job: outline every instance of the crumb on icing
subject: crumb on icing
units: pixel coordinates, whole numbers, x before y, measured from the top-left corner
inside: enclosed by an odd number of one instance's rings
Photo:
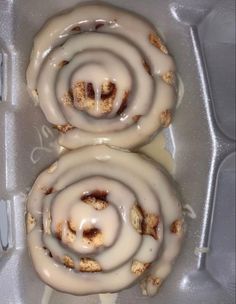
[[[142,208],[138,205],[137,204],[132,207],[131,212],[131,223],[138,233],[145,235],[149,235],[153,237],[153,238],[157,240],[158,238],[157,228],[160,220],[158,215],[154,214],[148,213]]]
[[[183,229],[183,221],[178,219],[176,220],[171,224],[170,229],[171,233],[178,235],[180,235],[182,233]]]
[[[171,110],[167,109],[169,110],[166,110],[161,113],[160,120],[162,127],[166,128],[171,124],[172,118],[172,114]]]
[[[137,275],[138,276],[140,276],[150,265],[150,263],[145,263],[135,260],[132,263],[131,268],[131,272]]]
[[[149,36],[149,40],[152,45],[153,45],[165,54],[168,54],[168,50],[167,48],[160,37],[155,33],[150,33]]]
[[[56,125],[55,127],[59,132],[66,133],[74,128],[73,126],[69,124],[64,124],[66,125]]]
[[[102,270],[101,266],[100,265],[96,260],[89,258],[81,258],[80,261],[79,266],[79,270],[82,272],[101,272]]]
[[[176,76],[174,72],[172,71],[170,71],[168,72],[163,75],[162,76],[163,81],[166,83],[175,87],[176,85]]]

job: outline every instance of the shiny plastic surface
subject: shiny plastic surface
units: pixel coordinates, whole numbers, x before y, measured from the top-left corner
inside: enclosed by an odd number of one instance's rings
[[[191,205],[196,213],[197,219],[188,219],[188,231],[183,250],[171,274],[155,298],[144,298],[137,286],[122,292],[118,295],[117,303],[201,304],[235,304],[235,113],[235,73],[234,69],[235,29],[235,9],[233,0],[220,1],[210,0],[206,1],[182,0],[163,1],[159,0],[124,0],[108,2],[131,10],[145,16],[161,30],[171,51],[174,55],[185,89],[184,97],[176,114],[174,122],[167,133],[167,139],[173,148],[173,155],[176,165],[174,177],[178,184],[184,203]],[[51,144],[56,139],[50,134],[42,137],[43,145],[49,149],[43,153],[39,148],[34,156],[37,163],[33,164],[30,158],[33,147],[42,145],[38,132],[42,133],[41,127],[47,123],[40,109],[34,106],[26,90],[25,73],[28,62],[34,36],[48,18],[80,2],[72,0],[65,1],[61,0],[55,1],[0,0],[0,136],[1,140],[0,157],[0,304],[40,304],[44,293],[44,285],[37,277],[28,256],[25,239],[24,215],[26,194],[39,172],[56,158],[57,153]],[[53,291],[49,304],[99,303],[98,296],[76,297]],[[195,247],[209,247],[209,253],[194,255]]]

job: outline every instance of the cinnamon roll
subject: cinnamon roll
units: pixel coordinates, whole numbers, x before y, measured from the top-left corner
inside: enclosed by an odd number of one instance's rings
[[[27,86],[32,97],[40,106],[46,117],[60,132],[59,143],[63,146],[72,149],[87,145],[104,144],[130,149],[141,145],[147,142],[155,132],[171,123],[176,101],[175,65],[166,46],[154,27],[149,22],[138,16],[124,10],[104,4],[88,4],[79,6],[70,12],[53,18],[47,22],[35,38],[27,73]]]
[[[181,205],[169,180],[157,165],[140,155],[110,148],[103,145],[84,147],[61,156],[59,160],[39,175],[30,192],[27,204],[27,240],[30,253],[35,269],[43,281],[50,286],[63,292],[79,295],[114,292],[124,289],[139,281],[141,282],[145,294],[153,295],[171,270],[174,261],[179,252],[183,235],[183,219]]]

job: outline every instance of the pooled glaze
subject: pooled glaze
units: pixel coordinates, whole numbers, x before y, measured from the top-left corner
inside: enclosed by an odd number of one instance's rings
[[[89,4],[79,6],[72,11],[63,15],[55,17],[48,21],[35,38],[29,66],[27,72],[27,83],[31,96],[38,102],[49,122],[57,126],[70,126],[59,137],[60,145],[72,149],[87,145],[104,143],[114,146],[126,148],[133,148],[147,142],[154,133],[161,128],[168,126],[162,118],[162,113],[170,112],[175,108],[177,96],[175,85],[175,65],[166,47],[156,32],[155,28],[142,18],[124,10],[103,4]],[[78,84],[84,83],[86,88],[92,88],[92,98],[86,106],[79,107],[74,96],[71,95],[72,89]],[[104,103],[102,97],[102,85],[108,82],[115,86],[114,98]]]
[[[44,292],[42,297],[41,304],[50,304],[50,301],[53,291],[54,290],[50,287],[46,285],[45,284]]]
[[[162,281],[166,278],[180,249],[184,229],[172,225],[178,221],[182,222],[182,207],[168,179],[159,167],[147,159],[137,154],[109,148],[104,145],[99,146],[85,147],[61,156],[55,164],[40,174],[33,186],[28,199],[27,208],[29,222],[27,239],[30,252],[36,271],[45,283],[54,288],[64,292],[81,295],[86,294],[115,292],[126,288],[140,280],[144,289],[147,294],[154,294],[158,287],[151,278],[157,278]],[[83,243],[84,230],[96,228],[101,234],[103,238],[91,240],[91,244]],[[152,233],[143,230],[144,221],[137,229],[139,211],[146,218],[159,219],[154,226],[146,221],[148,228],[153,229]],[[90,259],[96,262],[96,271],[88,272],[81,265],[85,258]],[[138,262],[139,269],[132,267]],[[57,223],[62,223],[59,230]]]
[[[118,294],[114,293],[112,294],[99,294],[99,296],[100,304],[116,304],[116,301],[118,297]]]
[[[173,174],[175,169],[175,165],[173,157],[171,153],[167,150],[166,145],[166,139],[163,133],[164,132],[160,132],[150,143],[142,147],[137,151],[140,152],[152,159],[161,165],[171,174]]]

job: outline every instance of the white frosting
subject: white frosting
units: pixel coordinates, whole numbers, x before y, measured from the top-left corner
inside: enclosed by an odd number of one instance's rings
[[[161,113],[175,107],[177,97],[173,86],[164,82],[162,78],[166,73],[175,71],[175,66],[172,58],[153,45],[149,40],[149,35],[156,32],[155,28],[142,18],[123,10],[103,4],[88,4],[90,5],[79,6],[72,11],[63,15],[52,18],[35,37],[30,63],[27,72],[27,84],[32,97],[38,101],[49,122],[56,125],[64,125],[68,124],[75,127],[59,137],[59,143],[63,146],[72,149],[87,145],[104,143],[115,146],[126,148],[132,148],[140,145],[148,141],[151,135],[161,128]],[[76,82],[92,83],[95,94],[95,107],[83,111],[72,104],[64,103],[64,97]],[[103,114],[101,107],[101,85],[107,81],[114,83],[117,89],[112,109],[109,113]],[[124,95],[129,92],[127,106],[121,114],[117,114],[122,104]],[[144,66],[144,61],[150,67],[151,75],[147,72]],[[62,66],[63,61],[68,64]],[[101,25],[98,29],[95,25]],[[73,30],[77,26],[77,31]],[[134,118],[139,117],[138,121]]]
[[[85,147],[61,156],[54,166],[41,173],[34,184],[28,199],[27,210],[36,221],[35,225],[29,232],[27,237],[30,253],[36,270],[44,282],[54,288],[64,292],[81,295],[86,294],[115,292],[126,288],[149,273],[163,280],[170,272],[173,262],[179,251],[183,233],[179,235],[171,233],[170,227],[175,220],[182,220],[182,210],[181,205],[170,183],[164,173],[149,160],[137,154],[109,148],[104,145]],[[146,213],[158,215],[160,219],[157,229],[158,238],[138,233],[131,223],[131,210],[137,203]],[[97,190],[107,192],[107,207],[101,210],[97,210],[83,201],[83,195]],[[103,246],[84,245],[82,238],[83,230],[88,227],[97,227],[101,232],[104,238]],[[89,257],[98,262],[103,271],[95,273],[84,273],[79,271],[79,265],[82,257]],[[139,276],[131,271],[132,261],[138,261],[144,263],[149,263],[153,266]],[[65,242],[68,229],[67,221],[73,221],[73,228],[76,232],[74,242]],[[74,269],[66,268],[62,263],[64,255],[73,259]],[[55,232],[59,222],[64,223],[61,240],[57,238]],[[45,189],[52,189],[52,194],[45,194]],[[152,286],[146,285],[147,293]],[[50,250],[52,257],[47,254]]]
[[[100,304],[116,304],[116,301],[118,297],[118,294],[114,293],[115,294],[99,294]]]
[[[54,136],[52,131],[46,125],[42,125],[41,130],[34,126],[35,131],[36,130],[38,137],[39,141],[39,145],[33,148],[32,152],[31,150],[30,159],[33,164],[39,163],[38,162],[40,161],[41,157],[40,153],[46,152],[47,153],[51,153],[53,152],[54,140],[49,143],[50,149],[47,145],[46,147],[44,140],[49,138],[50,137],[53,139]]]
[[[45,284],[44,292],[42,297],[41,304],[50,304],[50,300],[53,292],[53,289],[46,285]]]
[[[171,174],[173,174],[175,169],[175,165],[174,160],[171,153],[170,153],[166,147],[166,139],[163,133],[164,132],[161,132],[155,136],[151,142],[144,146],[139,149],[138,152],[140,152],[146,155],[155,161],[160,164]]]
[[[183,213],[185,214],[192,219],[196,219],[197,217],[196,213],[193,208],[193,207],[188,204],[185,204],[183,207]]]

